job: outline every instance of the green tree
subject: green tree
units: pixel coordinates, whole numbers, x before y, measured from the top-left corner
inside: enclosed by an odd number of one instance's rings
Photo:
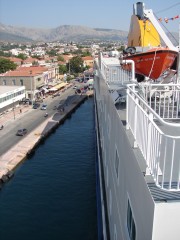
[[[0,73],[4,73],[10,70],[15,70],[17,66],[16,64],[8,59],[2,58],[0,58]]]
[[[22,50],[26,49],[26,45],[22,45],[21,47],[20,45],[21,50]]]
[[[67,65],[69,66],[67,66],[71,74],[72,73],[79,73],[83,71],[83,61],[81,57],[80,56],[76,56],[72,58]]]
[[[88,51],[82,53],[82,57],[91,56],[91,53]]]
[[[38,66],[39,65],[38,61],[33,60],[35,61],[32,62],[32,66]]]
[[[63,74],[67,72],[67,67],[64,65],[59,65],[59,74]]]
[[[57,55],[57,50],[53,49],[51,49],[51,50],[46,52],[48,55],[52,57]]]
[[[7,57],[9,57],[13,55],[9,52],[5,52],[0,50],[0,56]]]
[[[62,55],[58,55],[57,60],[60,61],[64,62],[64,57]]]
[[[24,54],[22,53],[19,53],[17,56],[17,58],[19,58],[23,60],[24,60],[28,57]]]
[[[125,46],[122,46],[116,50],[119,51],[119,52],[124,50],[125,48]]]
[[[82,55],[82,53],[83,53],[81,49],[79,49],[73,52],[73,53],[78,55]]]

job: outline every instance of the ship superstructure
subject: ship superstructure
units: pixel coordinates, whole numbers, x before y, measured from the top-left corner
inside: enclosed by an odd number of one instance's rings
[[[104,231],[103,235],[104,239],[127,240],[160,240],[179,239],[180,233],[179,223],[180,215],[180,103],[180,86],[177,82],[177,77],[174,73],[165,79],[160,79],[154,84],[150,81],[139,84],[135,78],[134,65],[133,61],[130,61],[132,72],[124,71],[120,65],[118,59],[103,57],[103,53],[99,53],[99,58],[95,60],[96,69],[95,67],[94,87],[98,151],[99,169],[101,192],[102,211]]]

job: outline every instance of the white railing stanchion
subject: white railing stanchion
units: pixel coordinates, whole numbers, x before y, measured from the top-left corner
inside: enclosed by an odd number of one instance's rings
[[[129,125],[129,93],[130,95],[129,91],[130,92],[128,88],[127,90],[126,103],[127,108],[126,109],[126,129],[128,130],[130,128]]]
[[[148,166],[150,166],[150,154],[151,140],[152,125],[153,118],[153,114],[151,113],[149,114],[148,123],[148,133],[147,144],[147,148],[146,157]]]
[[[137,141],[137,123],[138,125],[137,120],[137,110],[138,104],[138,100],[136,97],[135,102],[135,108],[134,123],[134,138],[135,136],[134,144],[134,148],[137,148],[138,147],[137,143],[136,139]]]

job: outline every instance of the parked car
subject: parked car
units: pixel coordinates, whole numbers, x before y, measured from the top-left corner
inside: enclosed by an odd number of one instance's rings
[[[23,136],[27,133],[27,129],[23,128],[24,129],[19,129],[16,134],[18,136]]]
[[[40,104],[38,103],[34,103],[33,105],[33,109],[36,109],[40,107]]]
[[[40,99],[36,99],[35,102],[36,103],[43,103],[43,98],[38,98]]]
[[[44,104],[41,106],[41,110],[46,110],[47,108],[47,104]]]
[[[54,97],[59,96],[60,96],[60,95],[59,91],[58,93],[53,94]]]
[[[24,104],[28,104],[31,105],[32,103],[32,101],[28,98],[23,98],[20,102]]]

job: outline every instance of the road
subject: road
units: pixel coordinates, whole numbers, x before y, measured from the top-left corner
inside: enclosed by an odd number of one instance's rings
[[[4,130],[0,130],[0,139],[1,137],[0,146],[0,155],[1,155],[7,151],[25,136],[16,136],[16,134],[17,130],[21,128],[26,128],[28,131],[27,135],[28,134],[44,121],[47,119],[43,115],[47,112],[49,117],[50,116],[51,116],[57,112],[57,110],[55,106],[59,109],[62,107],[70,104],[75,96],[75,90],[71,87],[64,92],[59,96],[57,96],[53,98],[49,96],[49,97],[44,100],[45,101],[43,102],[47,104],[47,110],[35,109],[30,108],[27,112],[21,115],[20,115],[11,121],[8,122],[3,129]]]

